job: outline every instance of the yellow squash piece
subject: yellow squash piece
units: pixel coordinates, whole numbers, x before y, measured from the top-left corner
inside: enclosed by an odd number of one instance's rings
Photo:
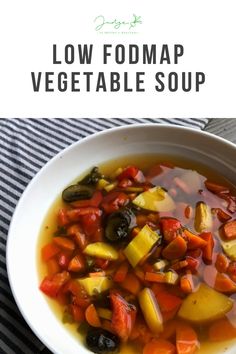
[[[226,313],[230,311],[233,305],[233,300],[202,283],[196,292],[192,293],[186,297],[183,301],[179,311],[178,316],[183,319],[196,323],[203,323],[217,319],[223,317]]]
[[[175,204],[173,200],[166,191],[165,191],[160,187],[156,187],[152,188],[138,195],[132,202],[136,205],[144,209],[153,211],[162,212],[166,212],[174,210],[176,208]]]
[[[84,249],[83,253],[84,253],[87,255],[97,257],[102,259],[113,260],[117,260],[119,256],[119,255],[115,248],[108,244],[101,242],[97,242],[95,243],[90,244]]]
[[[89,296],[93,296],[101,293],[113,287],[113,282],[105,276],[100,276],[102,277],[90,277],[79,279],[77,279],[77,280],[81,286],[82,285]]]
[[[139,294],[138,298],[141,309],[146,322],[148,326],[153,333],[157,334],[163,331],[163,321],[159,306],[152,290],[148,288],[144,288]]]
[[[226,254],[231,260],[236,261],[236,240],[222,241],[224,240],[220,239],[220,242],[223,249]]]
[[[124,250],[124,253],[131,265],[134,267],[138,264],[143,257],[146,256],[151,249],[158,240],[159,240],[160,236],[155,232],[147,225],[145,225],[141,230],[133,239]]]
[[[196,204],[194,225],[196,231],[200,233],[204,231],[205,230],[210,230],[212,226],[212,218],[211,211],[210,207],[203,202],[200,202]]]

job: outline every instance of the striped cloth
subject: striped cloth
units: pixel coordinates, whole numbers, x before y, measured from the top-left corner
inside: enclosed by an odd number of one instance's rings
[[[78,140],[95,132],[110,128],[127,124],[140,123],[138,124],[153,123],[162,124],[164,123],[181,125],[201,129],[205,127],[209,119],[127,119],[118,119],[114,118],[108,119],[62,119],[58,118],[50,119],[0,119],[0,221],[0,353],[9,354],[33,354],[42,353],[44,346],[31,331],[19,312],[11,293],[8,280],[6,268],[6,243],[9,225],[15,207],[23,191],[29,182],[47,161],[57,154],[61,150]]]

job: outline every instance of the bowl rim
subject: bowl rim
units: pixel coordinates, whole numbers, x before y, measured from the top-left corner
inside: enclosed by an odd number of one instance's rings
[[[95,132],[83,138],[72,143],[66,147],[62,149],[46,162],[39,170],[31,179],[23,191],[16,205],[12,215],[9,227],[7,236],[6,249],[6,262],[7,274],[12,294],[19,310],[22,316],[36,337],[50,350],[54,353],[54,349],[51,344],[45,340],[34,324],[24,307],[22,306],[14,287],[13,277],[11,273],[10,266],[11,261],[10,254],[10,249],[13,238],[14,239],[12,231],[14,223],[17,218],[18,211],[21,207],[22,202],[24,199],[24,197],[28,192],[34,183],[35,179],[40,177],[40,176],[44,171],[49,166],[54,163],[54,161],[64,154],[65,151],[68,152],[76,146],[86,143],[94,139],[99,136],[110,134],[114,132],[121,131],[127,131],[138,129],[146,128],[165,129],[176,130],[193,133],[197,136],[205,136],[224,145],[232,148],[236,150],[236,144],[221,137],[216,135],[197,128],[188,127],[174,124],[146,123],[138,123],[136,124],[126,124],[121,126],[105,129],[101,131]]]

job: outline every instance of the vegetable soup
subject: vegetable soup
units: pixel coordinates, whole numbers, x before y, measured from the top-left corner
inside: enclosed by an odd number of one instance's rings
[[[236,188],[221,176],[196,163],[163,156],[136,156],[119,159],[97,167],[93,167],[83,176],[65,188],[49,212],[43,224],[39,242],[39,257],[40,289],[57,307],[57,312],[65,326],[74,330],[75,335],[82,338],[84,345],[94,353],[130,353],[151,354],[164,353],[168,354],[215,353],[230,346],[236,335]]]

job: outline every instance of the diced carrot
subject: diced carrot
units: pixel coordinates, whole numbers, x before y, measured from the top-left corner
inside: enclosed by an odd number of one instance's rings
[[[134,227],[131,232],[131,236],[133,239],[136,235],[137,237],[137,235],[140,231],[141,229],[138,227]]]
[[[212,262],[212,258],[214,245],[214,240],[211,232],[204,232],[200,234],[200,237],[204,239],[207,243],[207,244],[202,250],[202,257],[204,261],[208,262]]]
[[[169,260],[173,260],[175,259],[182,258],[185,254],[187,250],[187,244],[185,240],[181,236],[177,236],[174,240],[169,243],[163,250],[162,253],[163,257]]]
[[[145,273],[140,269],[135,269],[134,271],[136,275],[139,279],[141,282],[145,282]]]
[[[232,339],[236,337],[236,328],[227,318],[223,318],[216,321],[209,327],[208,337],[210,341],[221,341],[228,340]]]
[[[141,284],[139,280],[136,276],[137,275],[131,274],[133,273],[128,273],[123,281],[123,282],[120,283],[120,285],[123,289],[127,290],[133,294],[133,295],[137,295],[140,292],[141,288]]]
[[[61,248],[69,251],[73,251],[75,249],[75,245],[73,241],[70,239],[66,237],[54,237],[53,240],[54,243]]]
[[[187,242],[187,246],[188,250],[192,250],[204,247],[207,245],[207,241],[206,241],[202,238],[196,235],[189,231],[190,230],[185,229],[184,232],[184,236],[186,236]]]
[[[212,192],[216,194],[221,193],[227,193],[229,192],[229,188],[215,183],[213,182],[211,182],[207,180],[207,181],[204,182],[207,189]]]
[[[68,224],[69,224],[70,221],[67,215],[67,210],[65,209],[60,209],[58,213],[58,225],[60,226],[64,226]]]
[[[119,282],[119,283],[124,281],[126,277],[128,270],[129,266],[127,262],[123,262],[119,267],[113,277],[113,279],[115,282]]]
[[[85,270],[85,262],[84,258],[81,254],[77,254],[77,255],[73,257],[70,261],[69,265],[68,266],[68,270],[74,272],[80,272]]]
[[[54,258],[50,258],[47,262],[47,267],[48,275],[53,275],[59,272],[60,272],[60,267],[56,259]]]
[[[229,265],[229,261],[227,257],[222,253],[218,253],[216,259],[215,266],[218,272],[223,273],[225,273],[226,272]]]
[[[236,291],[236,283],[232,280],[230,278],[227,274],[221,273],[217,273],[216,276],[214,286],[214,288],[218,291],[225,293],[235,293]]]
[[[46,262],[47,261],[51,258],[52,258],[57,254],[60,252],[60,248],[52,242],[47,244],[42,248],[41,252],[42,260]]]
[[[94,327],[101,327],[101,321],[96,310],[95,306],[92,304],[90,304],[85,311],[85,317],[88,324]]]
[[[101,217],[102,213],[101,209],[94,207],[82,207],[84,208],[79,208],[68,210],[67,210],[66,214],[70,222],[78,222],[82,216],[88,215],[90,214],[94,214]]]
[[[182,276],[180,280],[180,287],[183,292],[187,294],[191,293],[192,291],[193,293],[194,286],[191,272],[188,271],[188,273]]]
[[[129,339],[133,341],[135,340],[136,341],[142,345],[144,345],[150,342],[153,336],[150,331],[145,322],[139,318],[136,321],[131,333]]]
[[[84,310],[80,307],[76,305],[70,305],[70,310],[73,317],[74,321],[79,322],[83,322],[85,318]]]
[[[228,222],[223,225],[222,227],[223,235],[227,240],[231,240],[236,238],[236,220],[234,220],[229,222]]]
[[[143,354],[175,354],[176,352],[175,346],[170,342],[164,339],[153,339],[152,341],[146,344],[143,350]]]
[[[160,291],[162,292],[157,292],[155,295],[156,298],[161,310],[161,312],[167,312],[175,310],[176,311],[178,310],[182,302],[182,299],[172,294],[171,294],[167,291]]]
[[[178,323],[176,327],[176,343],[177,353],[180,354],[191,354],[195,353],[199,346],[197,335],[193,328],[187,324],[182,323]]]
[[[145,275],[145,280],[150,282],[165,283],[165,275],[166,274],[162,273],[146,272]]]

